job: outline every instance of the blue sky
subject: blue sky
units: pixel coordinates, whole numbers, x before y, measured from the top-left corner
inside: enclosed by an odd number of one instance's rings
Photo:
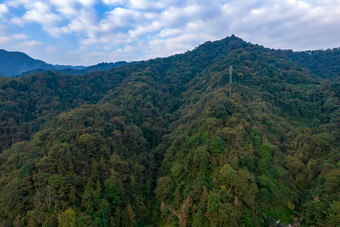
[[[300,50],[323,49],[340,47],[340,0],[184,0],[34,0],[0,0],[0,49],[25,52],[32,57],[55,64],[90,65],[102,62],[145,60],[157,57],[163,57],[189,50],[208,40],[217,40],[234,34],[249,42],[255,43],[273,48]]]

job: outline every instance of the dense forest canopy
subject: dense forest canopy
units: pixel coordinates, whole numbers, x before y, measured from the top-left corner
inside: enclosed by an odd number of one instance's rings
[[[339,103],[340,85],[336,61],[339,55],[336,49],[332,57],[323,52],[310,54],[268,49],[245,42],[234,36],[215,42],[207,42],[191,51],[166,58],[161,58],[115,68],[108,71],[93,72],[78,76],[70,76],[50,71],[34,74],[17,79],[0,78],[0,222],[2,226],[203,226],[273,226],[278,223],[285,225],[296,224],[303,226],[336,226],[340,224],[340,202],[339,198],[340,178],[340,114]],[[234,67],[233,83],[229,84],[229,65]],[[317,67],[312,61],[319,61],[316,55],[323,59]]]

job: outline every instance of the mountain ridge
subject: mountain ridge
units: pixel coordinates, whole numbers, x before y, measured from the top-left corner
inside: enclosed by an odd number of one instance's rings
[[[78,75],[96,71],[104,71],[109,69],[127,64],[134,64],[138,62],[130,62],[120,61],[113,63],[102,62],[95,65],[85,67],[85,66],[54,65],[46,63],[40,60],[33,59],[24,53],[18,52],[9,52],[2,49],[0,52],[0,76],[11,77],[17,77],[26,76],[33,73],[39,73],[47,70],[51,70],[55,72],[59,72],[71,75]],[[315,50],[297,51],[266,48],[272,50],[293,63],[298,64],[302,67],[309,70],[313,74],[323,79],[334,81],[340,80],[340,48],[336,48],[324,50]],[[8,60],[4,55],[4,53],[9,53],[19,55],[19,59],[15,59],[10,61],[17,61],[17,63],[13,65],[7,66]],[[213,45],[224,40],[223,39],[218,41],[207,41],[194,49],[193,51],[201,46],[208,45],[214,43]],[[233,35],[227,38],[231,40],[232,39],[247,43],[240,38]],[[23,63],[19,60],[23,58],[28,59],[27,61],[32,63]],[[27,64],[34,64],[28,67]]]
[[[160,58],[114,68],[107,71],[97,71],[71,77],[61,73],[48,71],[16,79],[0,77],[0,173],[0,220],[4,225],[127,226],[139,225],[174,226],[275,226],[279,220],[281,225],[322,226],[336,226],[339,222],[339,198],[338,191],[340,134],[339,81],[325,81],[286,57],[283,52],[248,43],[236,37],[228,37],[219,41],[205,43],[191,51],[165,58]],[[233,65],[233,83],[229,84],[229,65]]]
[[[59,65],[55,65],[49,64],[41,60],[34,59],[24,53],[16,51],[7,51],[3,49],[0,49],[0,73],[5,76],[15,76],[24,72],[40,68],[47,70],[55,70],[67,68],[80,69],[85,68],[82,66],[77,66]]]
[[[58,65],[49,64],[41,60],[33,59],[28,55],[24,53],[15,51],[7,51],[3,49],[0,49],[0,76],[7,77],[19,77],[26,76],[33,73],[39,73],[48,70],[56,72],[65,73],[69,75],[78,75],[90,72],[97,71],[103,71],[108,70],[112,68],[117,67],[128,64],[134,64],[134,62],[129,63],[124,61],[121,61],[113,63],[107,63],[105,62],[90,66],[85,67],[85,66]]]
[[[102,71],[111,70],[109,69],[129,64],[134,64],[137,62],[129,62],[129,63],[125,61],[120,61],[118,62],[112,63],[102,62],[104,63],[99,63],[95,65],[85,67],[81,67],[80,69],[76,67],[71,68],[67,67],[62,69],[47,69],[54,72],[56,72],[63,73],[69,75],[78,75],[96,71]],[[31,71],[26,71],[18,75],[12,77],[18,78],[24,76],[26,76],[32,74],[40,73],[46,71],[46,69],[45,69],[37,68],[39,69],[29,70]]]

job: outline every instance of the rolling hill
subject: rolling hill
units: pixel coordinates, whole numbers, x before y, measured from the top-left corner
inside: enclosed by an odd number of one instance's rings
[[[194,49],[183,54],[125,65],[105,71],[97,71],[71,77],[61,73],[49,71],[18,78],[0,78],[0,224],[7,226],[146,226],[274,226],[278,223],[285,225],[318,226],[339,226],[340,148],[340,82],[335,80],[325,80],[315,71],[310,70],[311,63],[295,59],[300,54],[266,48],[246,42],[234,35],[215,42],[207,42]],[[232,64],[234,69],[232,75],[233,83],[229,84],[229,68]]]
[[[76,67],[70,66],[56,65],[48,64],[40,60],[37,60],[30,57],[27,54],[19,52],[9,52],[5,50],[1,49],[0,52],[0,75],[6,77],[15,76],[25,72],[28,71],[39,69],[48,70],[59,70],[69,68],[79,69],[83,69],[85,67]]]
[[[91,66],[86,67],[84,66],[57,65],[48,64],[40,60],[33,59],[26,54],[19,52],[9,52],[2,49],[0,52],[0,76],[5,77],[16,77],[16,78],[29,75],[29,74],[40,73],[48,70],[56,72],[64,73],[68,75],[78,75],[90,72],[99,71],[104,71],[113,68],[128,64],[134,64],[135,62],[128,63],[124,61],[117,62],[113,63],[101,63]]]

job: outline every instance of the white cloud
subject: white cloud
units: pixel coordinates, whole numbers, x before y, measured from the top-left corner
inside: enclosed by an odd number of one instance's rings
[[[160,1],[141,0],[129,0],[129,4],[128,4],[132,9],[147,10],[158,10],[162,9],[166,7],[167,6]]]
[[[99,23],[100,29],[103,31],[113,31],[120,28],[130,28],[135,24],[138,19],[143,19],[139,16],[142,15],[137,11],[132,10],[119,7],[118,7],[113,10],[107,13],[105,18]]]
[[[14,41],[15,42],[24,40],[25,41],[29,40],[28,36],[22,33],[19,33],[15,34],[9,34],[5,36],[0,36],[0,41],[1,39],[0,43],[2,44],[12,42]]]
[[[29,49],[33,47],[41,46],[42,44],[43,43],[33,40],[25,40],[27,41],[23,41],[18,43],[13,47],[15,47],[19,49]]]
[[[10,39],[11,41],[10,37],[4,36],[0,36],[0,44],[3,45],[9,43]]]
[[[5,4],[11,7],[16,7],[16,8],[20,6],[21,5],[27,4],[31,4],[35,1],[33,0],[25,0],[27,1],[23,0],[10,0],[5,3]]]
[[[57,47],[48,45],[48,46],[45,47],[45,49],[47,52],[54,53],[58,51],[58,48]]]
[[[107,5],[122,5],[126,3],[126,0],[103,0],[102,2]]]
[[[61,39],[68,39],[65,37],[75,37],[78,42],[78,47],[72,47],[77,54],[71,54],[72,58],[78,56],[88,56],[76,61],[85,60],[85,64],[96,63],[96,56],[101,59],[106,58],[115,59],[119,57],[129,60],[163,56],[185,51],[193,48],[207,40],[216,40],[232,34],[237,35],[248,41],[275,48],[290,48],[298,50],[307,49],[314,49],[340,46],[340,1],[336,0],[289,0],[285,1],[273,0],[216,0],[212,1],[200,0],[44,0],[6,0],[0,7],[0,16],[5,15],[0,23],[4,27],[0,31],[1,35],[5,34],[2,30],[15,24],[24,27],[30,23],[39,23],[45,31]],[[22,7],[26,10],[22,15],[11,13],[13,7]],[[106,11],[96,11],[97,5],[107,7]],[[3,41],[7,40],[5,36],[1,36]],[[36,40],[41,43],[45,40]]]
[[[40,42],[35,40],[30,39],[26,34],[20,33],[15,33],[11,34],[7,34],[6,36],[0,36],[0,49],[5,49],[11,51],[19,51],[23,52],[28,53],[34,52],[37,48],[42,46],[44,45]]]
[[[51,7],[47,4],[39,1],[31,5],[30,4],[30,9],[26,12],[22,19],[24,20],[36,22],[48,27],[58,25],[56,24],[62,20],[62,18],[61,17],[51,11]]]
[[[295,0],[285,1],[267,1],[262,2],[256,7],[252,7],[248,6],[249,10],[239,18],[238,17],[232,18],[230,25],[230,30],[237,34],[242,34],[244,39],[271,47],[276,48],[291,48],[297,50],[321,48],[326,48],[327,42],[320,42],[324,35],[328,36],[329,41],[332,40],[332,36],[339,40],[340,32],[334,30],[340,23],[340,1],[330,1],[326,2],[320,1],[299,1]],[[230,11],[237,12],[241,12],[242,9],[235,3],[230,6]],[[332,44],[328,41],[328,45],[339,45],[339,42]]]
[[[91,7],[98,1],[94,0],[79,0],[79,3],[84,6],[87,7]]]
[[[21,33],[17,33],[19,34],[14,34],[10,37],[13,39],[20,40],[25,40],[30,38],[25,34]]]
[[[77,8],[76,1],[72,0],[51,0],[50,3],[50,4],[54,6],[57,12],[64,17],[68,19],[72,19],[72,18],[77,16]]]
[[[54,12],[52,5],[47,1],[21,0],[12,0],[6,3],[9,5],[7,6],[17,8],[23,7],[27,10],[21,15],[19,14],[10,18],[9,21],[13,24],[23,27],[31,23],[37,23],[41,25],[43,29],[53,35],[57,35],[51,31],[57,30],[55,28],[59,26],[63,19],[58,13]]]
[[[22,18],[18,17],[14,17],[10,19],[11,23],[16,24],[14,25],[18,25],[22,27],[25,25],[25,22]]]
[[[78,12],[78,16],[71,20],[68,25],[62,28],[62,32],[63,31],[66,33],[85,33],[85,34],[89,32],[97,27],[95,13],[94,11],[90,9],[88,10],[81,10]]]
[[[0,17],[5,14],[8,13],[8,9],[6,5],[4,4],[0,4]]]
[[[164,28],[164,30],[163,28],[159,34],[160,37],[164,38],[168,37],[172,37],[178,35],[182,33],[182,30],[180,29],[172,29]]]
[[[96,48],[101,48],[106,50],[110,50],[116,46],[118,46],[124,44],[131,43],[131,39],[130,38],[127,34],[115,32],[116,33],[107,33],[98,37],[96,36],[90,36],[90,37],[86,39],[82,39],[80,42],[82,49],[93,49],[91,45],[101,45]]]
[[[155,32],[161,29],[162,27],[161,23],[160,23],[157,21],[153,21],[152,23],[145,26],[138,26],[135,30],[131,30],[129,31],[129,35],[133,38],[135,38],[142,35]]]
[[[22,26],[22,27],[31,22],[34,22],[42,25],[43,29],[54,36],[58,36],[64,33],[81,33],[85,31],[92,22],[96,20],[96,13],[93,7],[97,0],[49,0],[45,1],[29,0],[11,0],[6,3],[12,7],[18,8],[22,6],[27,10],[23,15],[18,15],[11,18],[12,23]]]

